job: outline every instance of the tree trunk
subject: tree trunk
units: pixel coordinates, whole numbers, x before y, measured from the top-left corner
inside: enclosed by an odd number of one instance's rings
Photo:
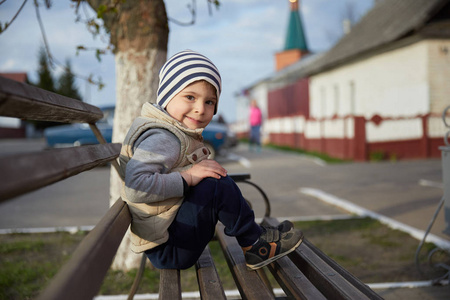
[[[110,41],[114,47],[116,70],[116,106],[112,141],[122,143],[132,122],[140,113],[142,105],[146,102],[155,102],[158,85],[158,72],[166,60],[168,36],[169,31],[166,10],[163,0],[129,0],[119,4],[117,13],[109,13],[104,16],[104,25],[110,33]],[[119,248],[112,267],[125,271],[139,267],[140,256],[132,253],[129,246],[130,242],[128,231]],[[111,206],[119,197],[122,184],[120,179],[115,170],[112,168],[110,178],[110,202]],[[92,8],[97,10],[100,5],[112,2],[107,0],[87,0]]]

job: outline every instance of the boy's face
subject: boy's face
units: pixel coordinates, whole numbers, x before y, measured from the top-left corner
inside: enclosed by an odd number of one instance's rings
[[[192,129],[205,128],[212,119],[217,101],[216,92],[214,87],[206,81],[196,81],[185,88],[172,99],[170,101],[166,107],[166,111],[175,119],[184,124],[187,128]]]

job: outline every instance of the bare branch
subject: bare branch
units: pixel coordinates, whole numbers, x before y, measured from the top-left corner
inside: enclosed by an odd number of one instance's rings
[[[207,0],[208,6],[209,15],[211,16],[212,14],[212,10],[211,5],[215,5],[217,10],[220,6],[220,1],[218,0]]]
[[[196,18],[196,1],[194,0],[192,0],[192,6],[188,4],[187,7],[191,15],[191,21],[189,22],[182,22],[172,18],[168,17],[168,20],[178,25],[183,26],[190,26],[195,24]]]
[[[50,66],[54,69],[55,65],[64,70],[67,71],[67,67],[52,56],[47,38],[42,20],[40,14],[39,5],[37,0],[34,0],[35,9],[36,11],[36,15],[40,28],[44,43],[45,50]],[[104,85],[100,77],[96,82],[96,80],[92,79],[92,75],[87,76],[83,76],[78,74],[74,74],[74,76],[81,79],[89,82],[89,83],[97,85],[99,89],[103,89]],[[97,49],[97,58],[98,60],[101,53]],[[46,1],[47,8],[50,3],[49,1]]]
[[[14,16],[11,20],[10,22],[6,22],[3,28],[2,28],[0,23],[0,34],[4,32],[13,22],[19,14],[28,0],[24,0],[24,1],[21,6],[18,10]],[[4,3],[7,0],[5,0],[1,2],[0,5]]]
[[[34,0],[36,15],[40,28],[44,43],[44,47],[45,47],[48,58],[51,65],[52,67],[53,65],[53,58],[51,54],[46,36],[45,30],[44,28],[40,14],[38,1],[36,0]]]

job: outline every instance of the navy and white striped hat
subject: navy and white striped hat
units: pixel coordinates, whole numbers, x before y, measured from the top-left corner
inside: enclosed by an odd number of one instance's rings
[[[201,80],[205,80],[214,86],[216,90],[217,101],[214,114],[217,112],[217,106],[221,90],[221,78],[218,70],[214,64],[206,57],[192,50],[185,50],[170,57],[161,69],[159,75],[159,87],[157,93],[157,102],[161,107],[165,108],[172,98],[175,96],[191,83]]]

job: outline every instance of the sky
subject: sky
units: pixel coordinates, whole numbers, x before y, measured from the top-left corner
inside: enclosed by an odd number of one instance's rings
[[[274,54],[283,50],[289,14],[289,0],[222,0],[219,9],[212,7],[210,11],[206,0],[164,0],[169,18],[182,22],[188,22],[192,20],[187,6],[196,3],[196,20],[193,26],[181,26],[173,22],[169,22],[169,30],[168,57],[185,49],[192,49],[205,55],[213,61],[221,72],[223,90],[219,103],[219,111],[229,123],[234,121],[236,115],[235,94],[250,85],[273,74],[275,65]],[[77,53],[76,46],[107,48],[108,42],[108,35],[93,37],[83,22],[76,22],[75,10],[70,0],[53,1],[52,8],[46,9],[42,4],[39,10],[51,53],[56,60],[63,64],[69,59],[74,73],[83,77],[100,78],[106,86],[101,90],[81,79],[77,79],[77,86],[85,102],[99,106],[115,103],[115,68],[114,55],[110,53],[103,55],[99,63],[92,51]],[[29,0],[14,21],[0,36],[0,72],[27,72],[30,81],[37,81],[38,59],[39,48],[44,45],[43,38],[36,15],[34,1]],[[342,21],[348,2],[354,7],[356,16],[361,17],[373,6],[374,0],[301,0],[300,4],[301,16],[309,49],[313,52],[322,52],[330,49],[342,34]],[[24,1],[18,0],[7,0],[0,5],[0,22],[2,26],[12,19]],[[55,67],[54,74],[59,75],[62,69]]]

